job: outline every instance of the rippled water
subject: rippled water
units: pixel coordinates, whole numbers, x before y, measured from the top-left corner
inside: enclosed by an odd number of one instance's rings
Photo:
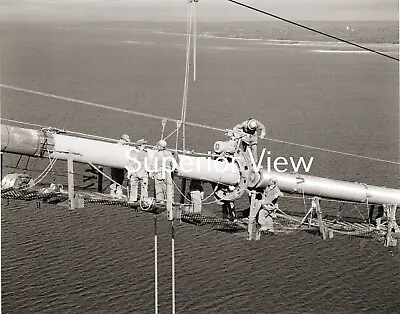
[[[383,159],[398,160],[398,64],[370,54],[328,54],[311,52],[315,47],[292,47],[245,41],[204,38],[198,41],[198,75],[196,83],[190,86],[188,120],[221,127],[230,127],[251,114],[267,124],[268,136],[288,141],[339,150]],[[398,311],[400,253],[398,248],[388,249],[378,242],[341,236],[325,242],[315,235],[304,233],[264,237],[258,242],[247,242],[242,234],[231,234],[179,223],[176,227],[176,313],[237,313],[358,312],[363,311],[392,313]],[[153,216],[124,208],[91,205],[72,212],[62,206],[44,205],[39,209],[34,202],[2,201],[2,310],[6,313],[147,313],[154,309],[153,252]],[[108,105],[179,118],[182,93],[185,51],[181,37],[150,32],[113,32],[80,29],[70,30],[44,25],[18,26],[6,24],[1,31],[2,83]],[[145,138],[155,142],[161,131],[160,122],[38,96],[2,89],[2,117],[117,138],[123,133],[129,133],[132,138]],[[316,157],[310,174],[399,188],[399,168],[392,165],[325,153],[266,141],[264,145],[276,155]],[[159,219],[159,313],[171,312],[171,261],[170,226],[162,215]],[[188,146],[205,151],[223,135],[208,130],[190,128],[187,136]],[[303,211],[301,202],[286,201],[281,204],[282,209]],[[219,207],[207,206],[207,212],[219,215]],[[42,167],[46,162],[30,161],[30,167]],[[15,159],[6,155],[5,165],[15,165]],[[66,165],[60,162],[55,171],[65,171]],[[330,205],[333,215],[338,210]],[[244,199],[237,206],[246,206]],[[170,132],[175,126],[167,125]],[[46,183],[53,181],[51,174]]]

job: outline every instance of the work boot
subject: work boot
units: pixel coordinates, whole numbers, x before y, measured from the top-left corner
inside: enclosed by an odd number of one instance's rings
[[[231,209],[233,210],[230,210],[229,216],[229,220],[232,221],[234,221],[236,218],[236,214],[235,210]]]
[[[262,232],[267,232],[265,233],[271,232],[269,233],[274,233],[274,229],[269,227],[270,226],[261,226],[261,228],[259,230]]]
[[[110,186],[110,195],[111,197],[115,197],[116,195],[116,189],[117,187],[115,183],[112,183]]]
[[[122,186],[117,186],[116,192],[115,193],[115,197],[119,199],[125,198],[124,197],[124,195],[122,190]]]

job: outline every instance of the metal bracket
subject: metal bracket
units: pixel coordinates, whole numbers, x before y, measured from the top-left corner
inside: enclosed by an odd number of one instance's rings
[[[240,176],[239,187],[243,190],[247,189],[248,188],[251,181],[252,174],[253,170],[251,166],[250,167],[251,164],[247,157],[245,153],[239,152],[234,156],[234,160],[239,169]]]

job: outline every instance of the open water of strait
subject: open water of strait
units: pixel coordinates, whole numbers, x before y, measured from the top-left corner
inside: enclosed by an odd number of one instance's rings
[[[267,137],[389,160],[399,160],[398,63],[369,53],[325,53],[326,46],[266,44],[262,41],[237,40],[218,38],[198,38],[197,80],[190,87],[187,120],[226,129],[252,115],[267,125]],[[399,250],[383,248],[382,243],[340,236],[325,242],[313,235],[305,233],[265,237],[256,242],[246,242],[243,236],[183,224],[177,225],[176,236],[177,313],[235,313],[358,312],[363,311],[397,313],[400,303],[398,299],[400,266]],[[43,205],[40,210],[32,203],[2,201],[2,308],[5,313],[147,313],[153,312],[153,217],[124,208],[101,206],[91,206],[72,212],[61,206]],[[69,27],[47,24],[18,25],[9,23],[1,26],[1,83],[96,103],[179,119],[181,109],[185,61],[185,37],[175,34],[164,34],[149,30],[113,31],[101,28]],[[1,117],[116,138],[126,132],[134,139],[145,138],[154,143],[160,136],[161,121],[1,88]],[[261,144],[274,156],[315,157],[309,174],[399,188],[399,168],[395,165],[265,141]],[[160,216],[159,252],[160,314],[171,311],[170,274],[170,232],[165,217]],[[204,152],[211,149],[214,141],[225,138],[222,133],[190,126],[187,131],[187,146]],[[303,206],[299,203],[283,202],[281,207]],[[7,166],[15,161],[8,154],[4,161]],[[220,209],[209,205],[209,213],[217,213]],[[60,162],[56,170],[65,170],[66,165]],[[167,133],[176,127],[167,123]]]

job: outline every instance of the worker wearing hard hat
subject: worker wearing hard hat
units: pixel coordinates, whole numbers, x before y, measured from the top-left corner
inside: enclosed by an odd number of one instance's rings
[[[234,201],[230,200],[222,200],[222,211],[223,219],[229,219],[230,221],[234,221],[236,218],[236,214],[235,205]]]
[[[110,195],[113,197],[122,198],[123,196],[122,186],[124,179],[125,173],[125,169],[115,168],[111,167],[111,173],[112,183],[110,186]],[[123,145],[127,145],[130,141],[130,139],[128,135],[127,134],[123,134],[117,144]]]
[[[259,230],[265,232],[269,232],[274,233],[274,220],[276,217],[276,211],[278,208],[277,202],[279,197],[283,196],[283,194],[280,190],[276,184],[277,182],[276,178],[271,178],[269,184],[263,193],[261,202],[262,204],[258,214],[257,220],[260,225],[261,226]]]
[[[148,154],[145,148],[145,141],[138,141],[137,143],[142,144],[137,148],[139,149],[136,155],[135,160],[130,162],[127,168],[128,170],[128,174],[127,176],[129,180],[130,184],[129,202],[138,202],[138,190],[140,184],[140,193],[142,198],[148,198],[148,173],[146,167],[146,159],[148,158]]]
[[[275,232],[274,227],[274,220],[276,217],[276,209],[275,205],[271,204],[266,204],[268,205],[262,205],[260,210],[258,213],[258,223],[259,223],[261,227],[260,227],[259,231],[266,232],[274,233]]]
[[[130,139],[129,135],[125,134],[123,134],[118,142],[118,143],[122,144],[122,145],[130,142]]]
[[[233,129],[234,132],[244,132],[247,136],[242,139],[243,147],[246,152],[248,147],[250,148],[255,161],[256,163],[258,159],[257,150],[257,142],[258,138],[257,131],[261,130],[260,138],[264,138],[266,134],[266,129],[264,125],[260,122],[253,118],[251,118],[235,126]]]
[[[237,218],[235,204],[233,199],[221,199],[219,204],[222,204],[222,218],[225,219],[230,219],[228,220],[233,221]],[[222,187],[220,188],[225,192],[233,192],[235,189],[235,187],[231,185]]]
[[[202,201],[204,197],[204,190],[202,186],[202,180],[192,179],[189,186],[190,195],[191,207],[193,213],[201,213]]]
[[[175,164],[175,160],[172,153],[166,149],[167,145],[166,140],[161,140],[157,142],[156,151],[154,155],[154,160],[153,167],[154,165],[154,170],[153,174],[155,182],[155,195],[156,201],[161,202],[165,202],[167,198],[167,194],[166,181],[168,175],[172,180],[172,172],[174,168]],[[174,190],[172,184],[172,195]]]

